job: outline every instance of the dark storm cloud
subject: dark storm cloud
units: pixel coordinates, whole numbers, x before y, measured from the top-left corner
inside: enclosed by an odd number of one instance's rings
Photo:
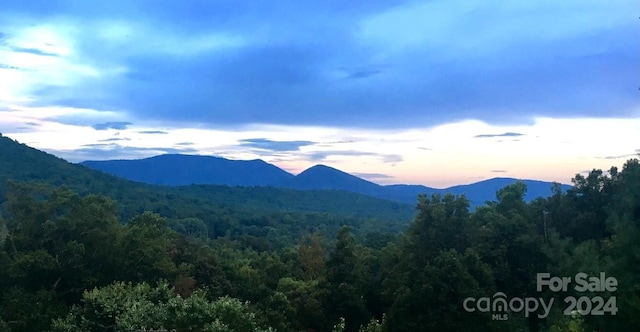
[[[51,1],[10,1],[2,6],[0,14],[21,13],[36,22],[54,18],[89,27],[96,22],[111,22],[113,27],[122,26],[121,22],[135,24],[118,42],[98,38],[95,33],[109,30],[103,27],[88,29],[78,35],[78,56],[99,68],[126,68],[126,73],[85,80],[72,89],[39,89],[36,94],[41,103],[77,107],[124,110],[138,120],[195,121],[211,126],[227,126],[249,123],[295,124],[382,128],[423,126],[467,119],[477,119],[493,123],[531,123],[534,116],[567,117],[631,117],[638,108],[637,90],[640,46],[637,36],[634,0],[621,0],[598,4],[569,0],[560,5],[555,1],[517,2],[452,1],[408,2],[364,1],[336,2],[289,1],[271,2],[203,1],[108,1],[92,2],[55,0]],[[220,34],[221,47],[201,48],[210,34]],[[137,38],[127,47],[120,47],[128,39]]]

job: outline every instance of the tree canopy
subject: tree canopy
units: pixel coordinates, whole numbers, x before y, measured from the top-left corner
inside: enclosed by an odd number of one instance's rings
[[[480,331],[639,331],[640,327],[640,162],[632,158],[621,169],[597,170],[574,178],[575,188],[565,192],[556,189],[550,197],[525,203],[526,186],[521,182],[499,189],[495,199],[472,212],[465,196],[445,195],[417,196],[416,217],[403,232],[327,214],[302,215],[288,212],[242,217],[217,208],[198,215],[174,212],[191,210],[191,205],[161,195],[150,207],[124,218],[121,202],[110,196],[82,192],[62,186],[15,182],[7,184],[0,222],[0,331],[130,331],[148,329],[184,331]],[[507,317],[465,308],[466,299],[492,298],[500,292],[508,297],[555,299],[546,317],[510,310]],[[572,287],[560,292],[537,289],[539,273],[572,278],[582,271],[600,281],[601,273],[616,279],[618,288],[584,293]],[[587,315],[584,302],[567,313],[569,297],[603,298],[603,315]]]

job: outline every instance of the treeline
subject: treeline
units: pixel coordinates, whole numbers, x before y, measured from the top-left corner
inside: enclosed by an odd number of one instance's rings
[[[496,199],[470,213],[468,200],[463,196],[419,196],[416,217],[403,234],[381,231],[368,231],[366,222],[356,228],[342,227],[334,233],[323,227],[323,217],[297,228],[295,215],[285,222],[281,214],[272,217],[279,220],[249,219],[240,228],[219,232],[215,222],[204,223],[202,216],[142,212],[124,221],[115,201],[99,195],[80,195],[69,189],[10,183],[0,224],[0,331],[131,331],[149,329],[184,331],[587,331],[640,331],[640,162],[632,158],[621,169],[597,170],[574,178],[575,187],[565,193],[557,185],[551,197],[525,203],[526,186],[520,182],[497,191]],[[572,278],[567,289],[555,292],[548,285],[539,291],[539,273]],[[555,300],[546,312],[541,305],[534,311],[516,310],[513,299]],[[591,292],[576,291],[574,275],[582,272],[589,276]],[[509,310],[495,310],[496,293],[504,293]],[[600,277],[615,278],[617,287],[600,288]],[[491,310],[483,310],[481,298],[489,298]],[[208,221],[230,218],[221,214],[207,217]],[[571,309],[570,295],[581,301]]]

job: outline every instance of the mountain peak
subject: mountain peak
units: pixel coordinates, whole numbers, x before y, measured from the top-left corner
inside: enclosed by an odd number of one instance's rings
[[[299,175],[312,173],[327,172],[339,173],[347,175],[349,175],[349,174],[338,169],[322,164],[319,164],[312,166],[301,172]]]
[[[298,174],[295,178],[291,180],[288,186],[297,189],[329,189],[344,190],[356,192],[370,191],[379,188],[379,185],[360,178],[335,168],[323,164],[319,164],[311,167]]]
[[[252,160],[232,160],[214,156],[178,154],[164,154],[144,159],[132,160],[86,161],[81,164],[101,171],[136,181],[164,185],[214,184],[219,185],[242,186],[273,186],[293,178],[293,175],[279,168],[260,159]]]

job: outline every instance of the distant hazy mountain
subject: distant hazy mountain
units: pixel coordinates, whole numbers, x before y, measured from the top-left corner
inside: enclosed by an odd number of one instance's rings
[[[467,198],[477,205],[482,205],[488,200],[495,200],[495,193],[502,188],[519,180],[518,179],[512,178],[494,178],[466,185],[461,185],[450,187],[445,190],[454,194],[465,194]],[[525,201],[530,201],[538,197],[547,197],[551,195],[552,182],[548,182],[535,180],[520,180],[527,185],[527,192],[525,197]],[[572,187],[571,185],[561,184],[561,188],[565,191]],[[487,197],[487,192],[492,192],[493,196]]]
[[[414,204],[419,194],[445,193],[450,192],[457,195],[465,194],[474,206],[481,205],[488,201],[494,200],[498,190],[519,180],[514,178],[494,178],[470,184],[441,189],[437,189],[419,185],[380,185],[325,165],[316,165],[295,176],[273,165],[260,160],[242,161],[216,157],[185,155],[164,155],[155,157],[137,160],[87,161],[81,164],[128,179],[153,184],[169,185],[173,186],[191,184],[221,184],[243,186],[269,186],[303,190],[312,190],[327,189],[348,191],[399,202]],[[533,180],[521,180],[526,184],[528,189],[526,200],[530,201],[537,197],[549,197],[553,183]],[[561,185],[564,190],[570,189],[570,185]]]
[[[324,165],[316,165],[304,171],[289,181],[285,186],[297,189],[335,189],[351,191],[385,199],[414,204],[419,194],[430,194],[438,193],[443,195],[448,192],[458,195],[464,194],[471,202],[473,206],[481,205],[496,198],[496,192],[500,189],[519,180],[514,178],[494,178],[466,185],[460,185],[442,189],[432,188],[420,185],[379,185],[344,172]],[[552,183],[534,180],[522,180],[528,188],[525,200],[530,201],[538,197],[548,197],[551,193]],[[570,185],[562,185],[563,190],[570,189]]]
[[[231,160],[219,157],[192,155],[167,154],[144,159],[132,160],[86,161],[81,163],[82,165],[131,180],[145,183],[161,185],[176,186],[195,184],[204,184],[242,186],[276,186],[294,177],[293,175],[273,165],[260,160]]]

